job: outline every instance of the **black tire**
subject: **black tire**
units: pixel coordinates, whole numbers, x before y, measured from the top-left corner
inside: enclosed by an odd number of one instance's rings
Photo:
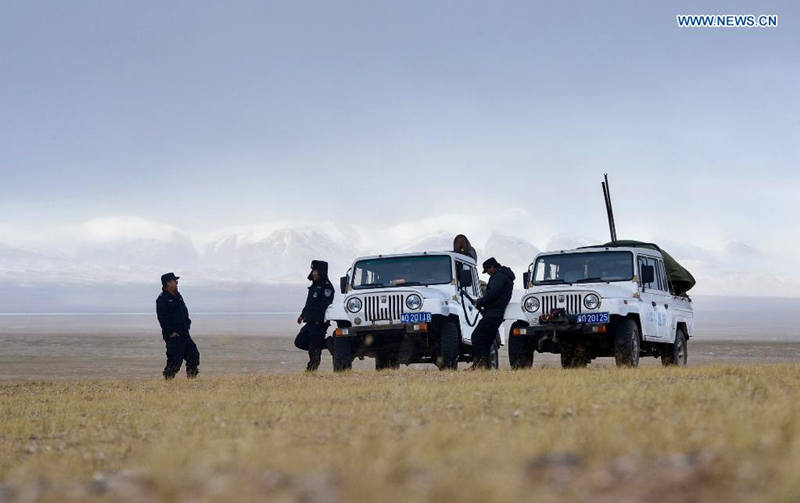
[[[667,366],[686,366],[688,359],[688,353],[687,338],[683,329],[678,327],[674,343],[669,345],[668,351],[661,356],[662,365]]]
[[[615,335],[615,358],[617,367],[637,367],[639,363],[641,343],[639,333],[638,324],[633,320],[629,319],[625,319],[617,323]]]
[[[439,358],[437,364],[440,370],[457,370],[460,344],[460,338],[457,327],[453,322],[447,320],[442,323],[440,333],[441,345]]]
[[[534,350],[532,346],[532,342],[526,335],[520,335],[516,336],[512,334],[509,338],[508,345],[509,363],[512,369],[523,369],[532,367],[534,359]]]
[[[562,368],[583,368],[587,366],[589,362],[589,360],[585,353],[585,347],[570,343],[561,343],[561,362]]]
[[[378,371],[386,369],[395,369],[399,368],[399,363],[396,355],[387,355],[377,354],[375,360],[375,369]]]
[[[334,337],[333,345],[334,349],[333,356],[333,368],[334,372],[339,372],[351,369],[353,360],[352,347],[352,342],[349,337]]]
[[[497,337],[490,348],[489,359],[489,365],[491,369],[495,370],[499,369],[499,350],[500,344],[499,337]]]

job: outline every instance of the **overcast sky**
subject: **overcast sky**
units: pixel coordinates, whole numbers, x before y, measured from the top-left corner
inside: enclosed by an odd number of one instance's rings
[[[543,249],[574,239],[605,240],[607,231],[599,182],[604,171],[610,174],[620,237],[683,243],[710,253],[744,254],[739,273],[787,275],[791,291],[798,283],[800,163],[800,7],[794,2],[615,2],[403,2],[8,2],[0,14],[0,171],[0,245],[56,250],[73,246],[77,228],[85,237],[179,229],[197,242],[238,229],[291,227],[356,228],[364,242],[391,248],[438,231],[468,231],[482,242],[494,231],[524,239]],[[674,16],[686,13],[778,14],[776,29],[680,29]],[[120,227],[120,218],[137,220],[141,225]],[[758,288],[769,293],[769,279]]]

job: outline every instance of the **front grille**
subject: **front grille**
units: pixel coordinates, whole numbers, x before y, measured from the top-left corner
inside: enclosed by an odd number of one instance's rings
[[[365,321],[369,322],[378,321],[385,321],[400,322],[400,316],[403,311],[404,301],[404,294],[375,294],[373,295],[368,295],[363,298],[365,311],[364,313]]]
[[[553,309],[564,308],[568,314],[577,314],[581,313],[583,307],[581,294],[548,294],[541,296],[541,312],[544,314],[549,314]],[[557,301],[563,297],[563,302]]]

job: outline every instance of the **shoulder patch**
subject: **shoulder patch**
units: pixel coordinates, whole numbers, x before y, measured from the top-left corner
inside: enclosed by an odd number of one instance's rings
[[[333,290],[330,288],[326,288],[324,292],[325,296],[328,297],[332,296],[333,294]]]

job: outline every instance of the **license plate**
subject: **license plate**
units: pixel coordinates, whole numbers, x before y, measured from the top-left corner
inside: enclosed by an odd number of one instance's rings
[[[584,313],[577,315],[577,322],[587,324],[604,324],[609,323],[609,312],[601,312],[599,313]]]
[[[424,323],[431,322],[432,316],[430,312],[420,312],[416,313],[401,313],[401,323]]]

